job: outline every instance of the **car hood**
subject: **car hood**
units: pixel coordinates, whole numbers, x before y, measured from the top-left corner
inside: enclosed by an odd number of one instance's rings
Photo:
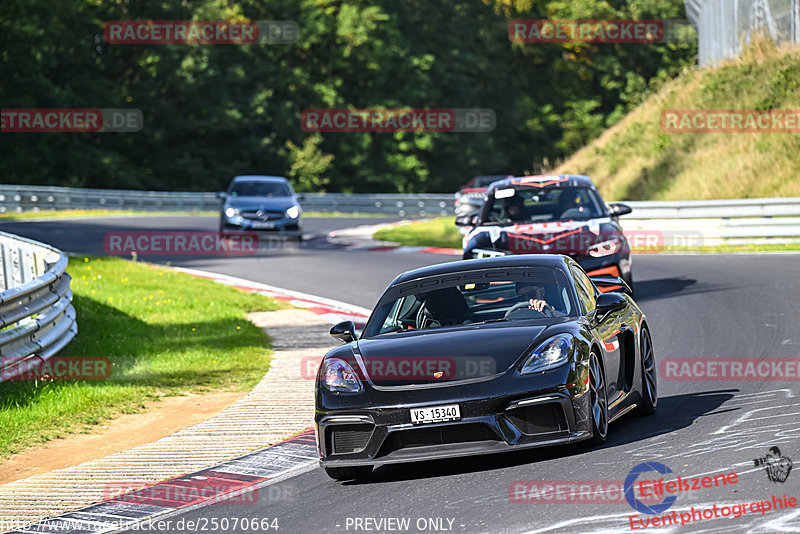
[[[240,210],[285,210],[296,204],[293,197],[228,197],[226,202],[227,206],[233,207]]]
[[[484,378],[501,373],[514,366],[547,327],[539,322],[533,324],[529,321],[514,321],[509,322],[408,333],[392,334],[386,336],[359,340],[358,345],[365,367],[364,371],[373,383],[380,386],[396,386],[417,384],[442,383]]]
[[[483,243],[479,246],[498,250],[504,250],[515,254],[538,253],[575,254],[585,254],[589,247],[622,234],[617,225],[613,224],[610,218],[602,218],[583,221],[559,221],[543,223],[529,223],[504,226],[481,226],[473,230],[469,238],[476,238]]]

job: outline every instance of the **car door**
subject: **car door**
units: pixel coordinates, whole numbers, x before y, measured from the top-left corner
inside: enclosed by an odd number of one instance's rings
[[[603,345],[608,399],[609,406],[623,394],[622,387],[624,376],[622,378],[620,341],[619,337],[621,332],[617,316],[619,312],[611,313],[601,321],[595,324],[594,328]],[[572,274],[575,281],[578,297],[584,315],[592,319],[596,304],[597,292],[587,275],[576,265],[571,265]]]

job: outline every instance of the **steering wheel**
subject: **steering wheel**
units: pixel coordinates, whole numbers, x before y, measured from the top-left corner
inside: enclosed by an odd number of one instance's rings
[[[507,318],[514,312],[521,309],[529,309],[537,311],[530,307],[529,302],[521,302],[511,307],[504,315],[504,319]],[[554,317],[552,312],[552,308],[550,305],[546,305],[540,313],[541,313],[547,317]]]

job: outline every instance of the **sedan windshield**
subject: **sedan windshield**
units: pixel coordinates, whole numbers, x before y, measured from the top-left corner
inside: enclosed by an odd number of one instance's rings
[[[258,181],[236,181],[233,185],[229,193],[231,196],[238,197],[287,197],[292,195],[287,184],[280,182]]]
[[[539,188],[516,188],[500,189],[495,192],[485,216],[484,222],[495,223],[507,223],[542,222],[576,220],[586,220],[604,216],[604,211],[598,196],[592,189],[585,187],[561,187]]]
[[[363,338],[395,332],[432,329],[443,327],[467,325],[506,320],[541,319],[574,315],[576,308],[573,302],[566,276],[560,270],[541,268],[503,269],[458,273],[405,282],[389,288],[382,298],[365,328]]]

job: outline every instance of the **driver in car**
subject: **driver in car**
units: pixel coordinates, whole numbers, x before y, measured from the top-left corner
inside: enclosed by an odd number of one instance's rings
[[[516,290],[520,303],[514,306],[509,310],[525,308],[532,309],[537,311],[543,314],[558,317],[564,316],[565,314],[556,309],[545,300],[545,295],[546,291],[543,285],[531,282],[518,282],[516,285]]]

